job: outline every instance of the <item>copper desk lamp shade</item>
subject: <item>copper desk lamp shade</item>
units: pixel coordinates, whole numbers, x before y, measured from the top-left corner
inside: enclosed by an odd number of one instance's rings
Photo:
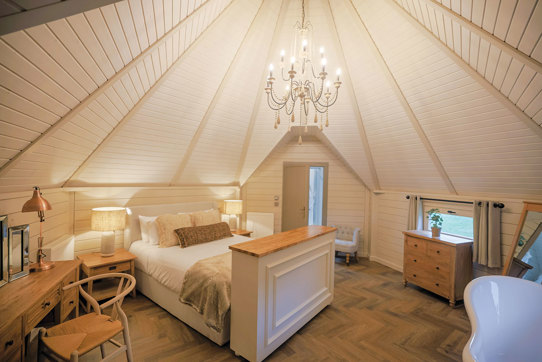
[[[46,255],[45,254],[42,249],[43,243],[42,231],[43,223],[45,220],[45,210],[51,210],[52,208],[50,204],[47,200],[42,197],[41,192],[39,187],[35,186],[34,189],[32,198],[23,205],[22,212],[37,212],[40,219],[40,235],[38,241],[37,262],[30,265],[30,271],[39,271],[46,270],[50,269],[54,267],[54,262],[48,262],[43,260]]]

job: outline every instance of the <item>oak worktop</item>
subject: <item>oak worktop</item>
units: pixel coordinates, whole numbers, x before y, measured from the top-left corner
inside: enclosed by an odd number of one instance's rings
[[[324,235],[338,230],[334,227],[311,225],[276,234],[229,246],[231,250],[248,254],[257,257],[261,257],[289,247],[315,238],[319,236]]]

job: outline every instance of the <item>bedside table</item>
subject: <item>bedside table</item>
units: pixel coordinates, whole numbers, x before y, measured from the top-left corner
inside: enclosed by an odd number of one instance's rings
[[[122,248],[116,250],[114,255],[109,257],[102,257],[99,252],[81,255],[77,257],[81,262],[81,279],[97,275],[111,273],[128,273],[135,277],[134,267],[136,256]],[[91,295],[98,301],[112,297],[116,295],[117,283],[107,283],[107,279],[95,284],[91,280],[88,284],[88,288],[87,292]],[[136,297],[136,290],[134,289],[131,296]],[[88,302],[86,308],[87,313],[90,307]]]
[[[233,234],[240,235],[248,237],[250,237],[253,231],[250,231],[241,229],[237,229],[235,230],[231,230],[232,235]]]

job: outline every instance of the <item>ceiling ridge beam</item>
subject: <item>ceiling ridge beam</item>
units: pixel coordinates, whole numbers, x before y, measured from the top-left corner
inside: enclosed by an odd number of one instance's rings
[[[266,62],[263,66],[262,77],[262,83],[257,84],[259,85],[249,123],[245,136],[236,174],[235,178],[240,184],[240,177],[245,163],[248,150],[252,136],[255,124],[255,121],[260,108],[261,100],[264,88],[260,85],[264,84],[267,79],[267,70],[266,65],[269,64],[272,57],[272,51],[278,44],[278,38],[279,36],[276,31],[280,29],[279,24],[283,25],[285,18],[285,13],[288,8],[286,0],[281,0],[281,6],[277,18],[271,41],[267,53]]]
[[[191,13],[187,16],[155,42],[133,59],[130,62],[102,84],[98,88],[42,133],[33,141],[21,150],[6,163],[0,167],[0,177],[14,167],[20,160],[22,155],[33,150],[47,139],[58,129],[68,123],[100,96],[113,86],[120,79],[139,64],[146,56],[150,54],[169,39],[186,21],[198,13],[204,7],[214,0],[207,0]],[[215,19],[215,20],[229,7],[230,3]]]
[[[176,183],[183,173],[202,134],[214,109],[220,98],[226,85],[231,77],[233,68],[238,61],[242,49],[248,38],[248,35],[252,33],[254,25],[262,9],[264,1],[261,0],[259,7],[235,53],[217,89],[214,94],[212,99],[206,110],[205,114],[200,122],[196,131],[192,138],[187,150],[184,152],[182,160],[170,182],[169,185],[176,185]]]
[[[451,194],[458,194],[450,178],[426,134],[423,129],[418,119],[407,100],[398,83],[376,43],[369,31],[365,23],[351,0],[350,3],[363,29],[362,33],[365,37],[371,49],[375,56],[374,58],[380,66],[395,94],[401,104],[409,119],[419,138],[422,142],[434,165]]]
[[[380,189],[380,185],[374,161],[363,122],[359,106],[348,67],[344,53],[344,49],[338,33],[338,30],[336,26],[335,17],[332,7],[329,0],[326,1],[329,9],[328,21],[331,17],[331,23],[333,27],[334,31],[332,32],[335,36],[335,40],[339,47],[339,56],[345,68],[345,72],[348,80],[345,84],[349,92],[353,108],[358,126],[358,131],[365,151],[365,155],[367,160],[373,181],[373,185],[374,189]],[[364,185],[368,185],[365,181]]]
[[[209,25],[189,46],[161,76],[149,89],[132,108],[117,124],[111,131],[97,146],[78,167],[62,185],[61,187],[66,187],[71,186],[75,183],[71,180],[75,177],[78,177],[81,173],[96,156],[122,128],[127,122],[156,91],[165,80],[167,75],[172,73],[182,62],[182,61],[187,55],[191,53],[196,46],[206,34],[208,34],[209,30],[226,11],[231,8],[232,0],[222,11]]]
[[[542,126],[538,124],[491,83],[481,75],[467,63],[456,53],[438,39],[433,33],[428,31],[424,26],[401,6],[393,0],[387,0],[403,11],[406,15],[406,19],[412,24],[419,29],[424,29],[420,31],[444,52],[459,66],[485,89],[505,106],[513,114],[526,124],[525,125],[533,131],[538,137],[542,138]]]
[[[487,41],[491,44],[511,53],[517,56],[524,63],[530,66],[539,73],[542,73],[542,64],[535,59],[509,44],[482,28],[450,9],[434,0],[423,0],[427,5],[439,10],[456,20],[457,22]],[[415,20],[419,22],[418,19]]]

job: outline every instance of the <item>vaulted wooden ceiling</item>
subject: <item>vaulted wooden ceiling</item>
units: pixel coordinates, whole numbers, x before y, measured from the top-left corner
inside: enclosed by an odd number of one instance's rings
[[[277,130],[273,129],[274,113],[268,108],[264,88],[268,63],[277,63],[280,49],[288,49],[301,6],[299,0],[127,0],[1,36],[0,46],[0,192],[21,190],[37,184],[43,187],[65,186],[242,184],[284,137],[290,137],[286,116]],[[330,67],[342,67],[344,75],[339,100],[329,111],[330,126],[317,136],[331,146],[371,190],[421,191],[470,195],[542,195],[542,2],[533,0],[395,0],[306,0],[307,15],[314,28],[314,44],[325,47]]]

